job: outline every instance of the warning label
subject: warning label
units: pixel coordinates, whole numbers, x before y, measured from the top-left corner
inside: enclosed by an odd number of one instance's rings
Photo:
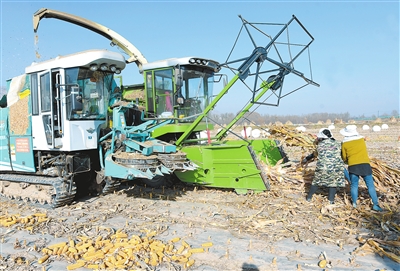
[[[30,152],[29,139],[27,138],[16,138],[16,152]]]

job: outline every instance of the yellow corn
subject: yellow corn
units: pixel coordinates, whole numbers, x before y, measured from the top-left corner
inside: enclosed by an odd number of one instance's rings
[[[75,264],[69,265],[67,266],[67,270],[74,270],[78,268],[83,267],[85,265],[85,261],[81,260],[77,261]]]
[[[68,245],[66,245],[62,248],[63,249],[59,251],[61,251],[59,255],[64,254],[68,251]]]
[[[85,236],[78,236],[77,238],[84,242],[86,242],[89,238]]]
[[[87,249],[88,247],[92,246],[92,244],[90,241],[89,243],[85,243],[79,246],[76,246],[76,248],[79,252],[79,250],[83,251]]]
[[[115,264],[115,266],[119,266],[124,265],[127,260],[128,259],[119,259],[121,260],[117,260]]]
[[[120,250],[118,253],[118,256],[119,254],[122,258],[127,259],[129,258],[128,254]]]
[[[180,257],[179,259],[178,257],[178,261],[182,263],[187,263],[188,262],[188,258],[184,257]]]
[[[15,220],[12,220],[12,221],[4,223],[3,226],[8,227],[17,223]]]
[[[52,249],[65,246],[66,244],[66,242],[62,242],[60,243],[59,243],[51,245],[48,246],[49,249]]]
[[[204,248],[192,248],[194,249],[190,249],[189,252],[192,253],[203,253],[204,252]]]
[[[186,248],[190,247],[190,246],[186,241],[182,240],[182,245]]]
[[[53,255],[57,255],[57,253],[60,248],[59,247],[55,247],[53,250],[52,256]]]
[[[111,268],[111,269],[115,267],[116,266],[112,263],[108,261],[105,261],[104,263],[106,267]]]
[[[188,261],[185,266],[187,268],[191,267],[194,263],[195,261],[196,260],[192,259]]]
[[[110,256],[109,258],[108,256],[109,262],[111,262],[114,266],[116,263],[116,258],[114,256]]]
[[[152,259],[150,262],[150,265],[155,267],[156,266],[158,265],[158,261],[156,259]]]
[[[209,247],[213,246],[213,243],[211,242],[206,242],[208,243],[204,243],[200,246],[205,247]]]
[[[50,255],[54,252],[52,250],[47,248],[43,248],[42,251],[42,253],[49,255]]]
[[[44,222],[48,220],[48,218],[46,217],[39,217],[38,219],[38,223]]]
[[[100,265],[96,264],[88,264],[86,267],[89,269],[100,269]]]
[[[73,239],[69,239],[69,246],[73,248],[74,246],[75,248],[75,243]]]
[[[134,244],[138,243],[141,243],[142,241],[140,237],[136,235],[133,235],[129,241],[129,243],[136,243]]]
[[[133,257],[133,249],[131,248],[126,248],[125,250],[128,257],[128,259],[132,260],[136,258]]]
[[[181,245],[177,252],[177,254],[181,254],[185,248],[182,244],[182,247]]]
[[[104,253],[102,251],[98,251],[92,254],[82,256],[84,257],[82,258],[87,261],[95,260],[100,258],[104,258]]]
[[[162,251],[158,251],[156,252],[158,256],[162,258],[165,257],[164,253]]]
[[[41,264],[45,262],[45,260],[46,262],[49,257],[49,255],[46,255],[44,256],[38,260],[38,263]]]
[[[74,253],[78,253],[77,249],[73,247],[69,247],[68,250],[69,252]]]
[[[173,245],[171,244],[167,246],[166,251],[171,252],[172,252],[173,248]]]
[[[180,237],[176,237],[172,239],[171,238],[170,242],[175,243],[179,241],[180,239]]]
[[[127,242],[121,242],[120,243],[116,243],[115,242],[114,247],[125,247],[131,245]]]
[[[33,216],[38,217],[45,217],[48,215],[45,213],[36,213],[34,214],[33,215]]]
[[[115,237],[118,238],[127,238],[127,234],[122,232],[119,232],[115,234]]]
[[[153,231],[145,235],[148,237],[155,237],[153,236],[157,235],[156,231]]]

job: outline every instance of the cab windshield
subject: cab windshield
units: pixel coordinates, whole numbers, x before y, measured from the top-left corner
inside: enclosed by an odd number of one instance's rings
[[[181,75],[183,80],[179,90],[177,91],[178,97],[183,98],[183,103],[178,108],[178,117],[185,119],[181,121],[192,121],[196,118],[198,114],[202,113],[206,107],[207,107],[211,100],[213,93],[214,74],[210,72],[206,72],[202,69],[197,67],[189,67],[181,66]]]
[[[69,120],[80,120],[95,119],[104,120],[106,119],[109,96],[112,87],[113,77],[113,72],[96,71],[92,71],[86,68],[72,68],[66,70],[66,91],[65,96],[67,115]]]

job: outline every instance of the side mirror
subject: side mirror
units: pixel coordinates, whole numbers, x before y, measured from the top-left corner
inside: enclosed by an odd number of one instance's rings
[[[183,85],[183,81],[181,71],[179,66],[175,68],[175,83],[177,87],[178,88],[179,88]]]

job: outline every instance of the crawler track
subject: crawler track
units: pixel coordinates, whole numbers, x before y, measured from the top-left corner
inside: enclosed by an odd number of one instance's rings
[[[72,202],[76,193],[76,186],[72,179],[66,180],[60,177],[36,176],[12,174],[0,174],[0,195],[10,199],[24,200],[22,201],[37,203],[46,207],[54,208],[66,205]]]

